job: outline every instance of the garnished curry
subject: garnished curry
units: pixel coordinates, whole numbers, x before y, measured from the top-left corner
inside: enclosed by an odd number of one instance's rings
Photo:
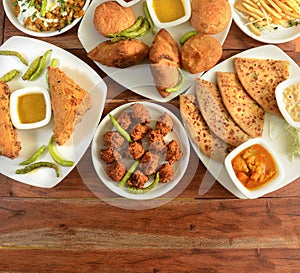
[[[275,178],[278,174],[277,166],[272,156],[262,145],[258,144],[254,144],[241,152],[232,160],[232,165],[236,175],[239,180],[246,188],[251,189],[255,189],[269,182]]]

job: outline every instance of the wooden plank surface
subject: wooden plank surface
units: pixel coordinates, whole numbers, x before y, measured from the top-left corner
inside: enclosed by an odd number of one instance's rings
[[[277,191],[255,200],[242,200],[238,199],[212,178],[193,151],[190,159],[199,164],[191,169],[183,183],[176,188],[176,196],[168,196],[155,201],[139,202],[121,199],[112,194],[99,182],[91,163],[90,149],[88,149],[80,163],[63,181],[54,188],[46,189],[26,185],[12,180],[0,174],[0,272],[184,272],[299,272],[300,264],[300,179]],[[124,88],[109,78],[88,58],[77,37],[77,26],[63,35],[42,39],[65,49],[88,63],[105,81],[108,86],[108,96],[103,116],[119,105],[130,101],[143,100],[143,98]],[[248,37],[233,23],[223,47],[222,61],[244,50],[263,44]],[[14,35],[26,36],[12,26],[4,14],[2,0],[0,6],[0,34],[1,44]],[[298,64],[300,64],[300,48],[298,39],[291,42],[277,45],[282,49]],[[200,186],[205,184],[206,180],[213,181],[212,186],[203,191]],[[178,107],[178,102],[176,98],[171,104]]]

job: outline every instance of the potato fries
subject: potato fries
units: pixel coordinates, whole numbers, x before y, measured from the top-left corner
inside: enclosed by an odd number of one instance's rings
[[[237,0],[234,5],[234,7],[242,16],[246,18],[247,22],[246,24],[252,32],[256,35],[260,36],[263,30],[270,28],[274,29],[276,25],[280,25],[284,27],[288,27],[295,26],[300,24],[300,0]]]

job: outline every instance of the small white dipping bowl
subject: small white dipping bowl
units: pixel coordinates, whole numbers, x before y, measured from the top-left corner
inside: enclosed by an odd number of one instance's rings
[[[191,5],[190,0],[182,0],[182,3],[185,11],[185,15],[182,17],[176,20],[168,22],[161,22],[158,18],[153,6],[153,0],[146,0],[149,12],[154,24],[159,28],[170,28],[176,26],[185,22],[188,21],[191,15]]]
[[[140,1],[141,0],[133,0],[126,2],[128,1],[122,0],[117,0],[115,1],[121,5],[121,6],[126,7],[130,7],[134,5]]]
[[[298,122],[292,119],[286,108],[286,106],[284,100],[284,91],[285,89],[294,85],[297,84],[300,86],[300,77],[296,77],[289,79],[282,82],[276,87],[275,93],[278,106],[281,113],[285,120],[292,126],[296,128],[300,128],[300,121],[298,121]],[[298,98],[300,98],[300,88],[298,91]],[[299,101],[299,105],[300,107],[300,103]]]
[[[51,106],[51,102],[49,92],[48,90],[42,87],[27,87],[25,88],[19,89],[13,92],[12,93],[10,97],[10,110],[11,120],[15,128],[20,129],[31,129],[38,128],[44,126],[48,124],[51,118],[51,112],[52,114]],[[19,116],[18,110],[18,106],[19,98],[24,95],[28,95],[26,94],[42,94],[44,98],[46,109],[45,117],[44,119],[37,122],[31,123],[22,123]]]
[[[285,176],[284,169],[277,154],[275,153],[267,142],[267,141],[261,138],[255,138],[251,139],[235,148],[232,152],[229,153],[225,159],[225,167],[232,181],[235,185],[247,198],[254,199],[260,197],[277,189],[283,180]],[[260,144],[263,148],[267,150],[274,160],[277,171],[277,175],[266,183],[258,187],[253,189],[249,189],[240,182],[236,175],[232,165],[232,161],[239,153],[255,144]]]

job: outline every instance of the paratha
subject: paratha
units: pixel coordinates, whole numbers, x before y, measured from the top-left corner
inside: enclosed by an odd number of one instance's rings
[[[196,95],[201,113],[207,124],[212,132],[213,132],[220,138],[227,143],[233,146],[238,146],[246,141],[250,138],[236,123],[232,118],[226,108],[222,101],[222,98],[219,90],[216,84],[205,80],[200,78],[196,78]]]
[[[281,116],[276,100],[275,93],[276,86],[281,82],[288,79],[290,73],[289,69],[290,63],[285,60],[259,59],[250,58],[234,58],[234,66],[237,73],[240,81],[242,85],[247,92],[266,112],[277,115],[277,116]]]
[[[191,94],[187,95],[180,95],[180,109],[182,120],[192,140],[198,147],[202,153],[211,158],[219,162],[223,162],[226,155],[234,148],[227,144],[211,132],[200,112],[195,96]]]
[[[0,143],[0,156],[4,156],[13,159],[19,156],[19,153],[21,149],[21,144],[18,138],[18,134],[11,121],[9,105],[10,97],[11,92],[9,86],[4,82],[0,82],[0,130],[1,134]]]
[[[244,89],[241,84],[236,73],[232,72],[217,72],[217,82],[222,98],[223,103],[233,119],[249,136],[254,137],[261,137],[263,132],[265,112],[248,94]]]

